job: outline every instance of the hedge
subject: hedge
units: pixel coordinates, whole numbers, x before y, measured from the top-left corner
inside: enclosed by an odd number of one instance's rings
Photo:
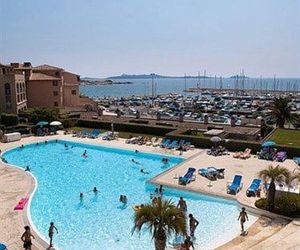
[[[129,123],[119,122],[113,121],[115,131],[121,131],[126,132],[147,134],[159,136],[164,136],[168,133],[174,130],[174,129],[167,127],[160,126],[156,126],[144,124]],[[111,122],[98,120],[85,120],[81,119],[77,121],[77,126],[81,127],[102,129],[111,130]]]
[[[18,117],[17,115],[12,114],[8,114],[2,113],[1,116],[1,123],[5,125],[6,126],[11,126],[18,125],[19,122]]]
[[[276,213],[290,217],[295,218],[299,218],[300,216],[300,195],[298,194],[291,193],[287,193],[275,198],[275,207],[273,212]],[[255,202],[255,206],[262,209],[267,210],[268,204],[267,199],[265,198],[261,198]]]
[[[167,134],[166,135],[167,138],[175,140],[182,139],[190,142],[197,147],[202,148],[210,148],[215,145],[211,142],[209,138],[205,137],[201,137],[197,136],[187,135],[187,131],[182,129],[178,129]],[[249,141],[237,140],[229,139],[227,142],[223,141],[219,144],[225,147],[230,151],[242,151],[246,149],[246,148],[250,148],[252,150],[252,154],[254,154],[260,150],[261,148],[261,143],[253,141]],[[288,146],[281,145],[277,145],[277,149],[287,151],[287,154],[289,158],[294,158],[292,157],[300,156],[300,148]]]
[[[14,132],[18,132],[22,134],[29,134],[31,130],[31,126],[25,125],[19,125],[15,126],[9,126],[5,128],[5,132],[8,133]]]

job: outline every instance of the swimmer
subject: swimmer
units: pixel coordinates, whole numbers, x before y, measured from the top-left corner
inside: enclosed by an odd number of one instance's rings
[[[83,193],[80,193],[80,198],[82,201],[83,197]]]
[[[68,145],[65,143],[64,145],[65,149],[68,149]]]
[[[21,149],[25,147],[24,146],[23,143],[20,147]]]
[[[46,140],[45,143],[46,144],[49,142]]]
[[[160,185],[159,190],[158,188],[159,194],[161,194],[162,196],[163,192],[163,185]]]
[[[82,157],[87,158],[88,156],[87,155],[87,151],[86,149],[82,155]]]
[[[140,172],[144,174],[149,174],[149,172],[145,171],[143,170],[145,169],[141,169]]]
[[[141,164],[139,162],[134,160],[135,159],[131,159],[132,162],[136,164],[140,164],[139,165]]]
[[[126,195],[120,195],[119,201],[123,203],[123,204],[127,204],[127,199]]]
[[[25,171],[31,172],[30,171],[30,167],[28,166],[26,166]]]
[[[96,187],[94,187],[93,190],[94,193],[97,193],[98,191]]]
[[[139,153],[139,151],[137,150],[135,150],[135,153]]]
[[[40,144],[37,142],[36,145],[37,146]]]
[[[58,141],[56,138],[55,142],[57,143]]]

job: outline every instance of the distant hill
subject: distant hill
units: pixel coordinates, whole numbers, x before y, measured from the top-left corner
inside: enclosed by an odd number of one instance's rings
[[[121,74],[123,75],[107,77],[107,79],[151,79],[152,77],[152,75],[150,74]],[[154,74],[154,78],[184,78],[184,76],[167,76],[156,74]],[[186,78],[198,78],[198,76],[186,76]],[[205,76],[200,76],[200,78],[209,78],[211,77]]]

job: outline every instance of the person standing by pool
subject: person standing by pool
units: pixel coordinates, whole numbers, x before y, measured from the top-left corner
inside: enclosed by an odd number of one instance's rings
[[[30,230],[30,227],[28,226],[26,226],[24,227],[25,231],[21,237],[21,239],[23,242],[23,248],[26,250],[31,250],[31,244],[32,246],[31,238],[35,239],[34,234],[33,236]]]
[[[184,197],[180,197],[179,202],[178,200],[177,208],[181,209],[182,211],[187,212],[187,206],[186,201],[182,198]]]
[[[50,247],[52,247],[53,246],[52,241],[53,241],[54,229],[56,230],[56,233],[58,233],[58,231],[53,222],[51,222],[50,225],[48,232],[49,233],[50,243]]]
[[[193,237],[194,237],[194,234],[196,229],[199,224],[198,220],[196,220],[195,216],[194,218],[192,214],[189,214],[189,220],[190,232],[190,236]]]
[[[245,233],[244,228],[244,223],[247,221],[245,220],[249,221],[247,213],[245,210],[244,206],[242,209],[242,210],[239,215],[238,220],[240,220],[241,227],[242,233],[243,234]]]

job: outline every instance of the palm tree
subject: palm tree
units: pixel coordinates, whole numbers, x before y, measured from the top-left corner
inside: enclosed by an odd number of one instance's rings
[[[176,234],[187,235],[186,226],[186,222],[185,213],[181,209],[177,208],[171,200],[164,200],[158,197],[156,201],[145,205],[139,209],[135,213],[133,233],[135,231],[140,232],[145,225],[150,231],[154,240],[156,250],[165,250],[167,240],[172,234]]]
[[[290,174],[289,170],[285,168],[278,165],[276,167],[270,166],[266,169],[259,172],[259,176],[266,182],[270,181],[270,185],[267,192],[268,209],[271,211],[274,210],[275,204],[275,196],[276,190],[275,181],[281,181],[285,182],[290,179]]]
[[[289,104],[290,101],[289,98],[283,97],[278,97],[280,98],[275,97],[272,102],[271,107],[271,115],[275,120],[276,118],[276,123],[277,127],[282,128],[284,128],[285,123],[288,122],[292,123],[293,122],[297,119],[297,116],[296,115],[291,113],[291,108]]]

